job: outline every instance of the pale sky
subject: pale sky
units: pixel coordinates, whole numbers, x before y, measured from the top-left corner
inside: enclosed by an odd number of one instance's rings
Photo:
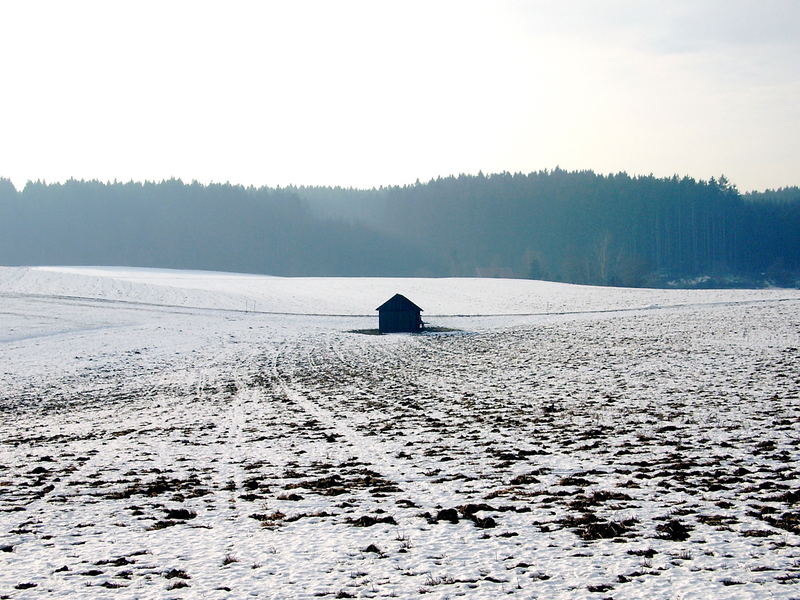
[[[408,183],[451,174],[564,168],[663,176],[677,174],[706,179],[723,173],[743,191],[800,184],[800,0],[479,0],[413,0],[159,1],[5,0],[0,5],[0,177],[9,177],[20,189],[28,179],[160,180],[168,177],[258,185],[319,184],[365,187]]]

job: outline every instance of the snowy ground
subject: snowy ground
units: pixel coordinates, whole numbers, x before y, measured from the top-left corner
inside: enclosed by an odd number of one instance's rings
[[[348,597],[451,598],[800,598],[800,292],[793,290],[664,291],[596,288],[526,281],[462,279],[291,279],[229,274],[128,269],[0,269],[0,598],[80,597],[87,598],[344,598]],[[429,323],[463,330],[445,334],[373,336],[348,332],[377,326],[373,309],[397,291],[423,306]]]

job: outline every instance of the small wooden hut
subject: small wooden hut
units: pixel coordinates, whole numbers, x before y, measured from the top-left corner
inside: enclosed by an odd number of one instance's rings
[[[396,294],[376,309],[379,313],[379,329],[381,333],[408,332],[418,332],[423,329],[424,325],[421,316],[422,309],[401,294]]]

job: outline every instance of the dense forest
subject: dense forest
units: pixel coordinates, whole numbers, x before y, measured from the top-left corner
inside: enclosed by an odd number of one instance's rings
[[[8,181],[0,180],[0,265],[114,265],[214,270],[285,275],[327,276],[396,274],[401,276],[414,274],[425,258],[421,251],[413,251],[407,243],[393,240],[391,235],[375,232],[360,225],[311,216],[307,206],[294,192],[220,184],[205,185],[169,180],[158,183],[105,183],[73,180],[57,184],[29,183],[18,193]]]
[[[0,264],[124,265],[223,270],[283,275],[444,276],[496,276],[547,279],[580,283],[635,286],[797,285],[800,280],[800,187],[742,194],[723,177],[702,182],[689,178],[597,174],[591,171],[568,172],[558,169],[524,174],[465,175],[435,179],[425,183],[368,190],[322,187],[257,188],[225,184],[204,185],[171,180],[154,183],[78,181],[50,184],[31,182],[18,192],[8,180],[0,180]]]

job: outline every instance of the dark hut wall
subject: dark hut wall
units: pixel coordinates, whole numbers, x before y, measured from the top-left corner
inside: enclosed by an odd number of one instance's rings
[[[414,311],[390,311],[384,310],[379,312],[379,328],[381,332],[411,332],[419,330],[419,314]]]

